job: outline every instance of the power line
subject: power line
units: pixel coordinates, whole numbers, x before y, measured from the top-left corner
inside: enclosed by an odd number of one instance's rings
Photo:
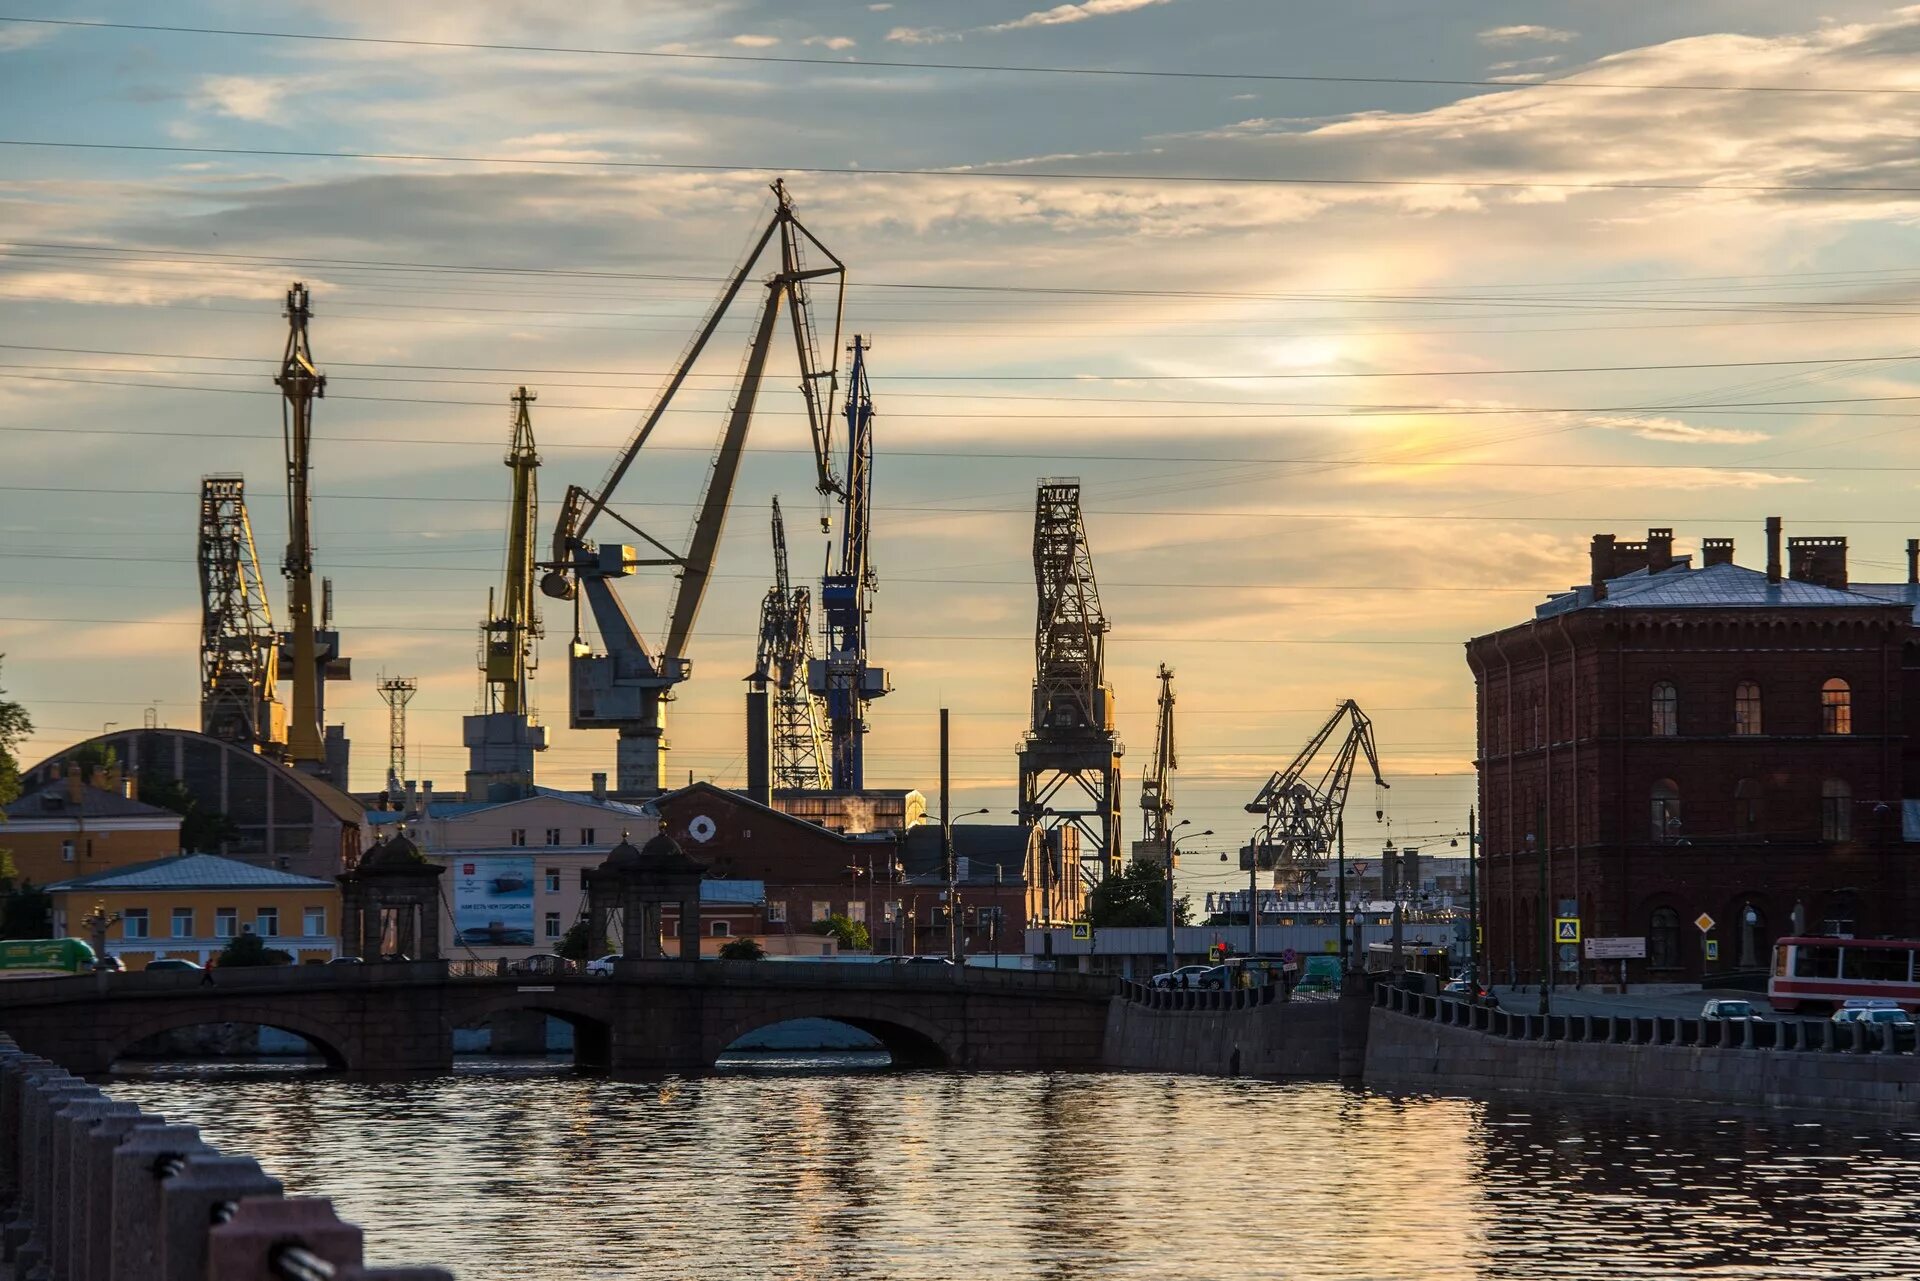
[[[1523,82],[1465,79],[1187,70],[1131,67],[1101,68],[1022,64],[987,64],[775,55],[732,54],[368,36],[0,15],[0,22],[62,27],[398,47],[456,49],[486,52],[540,53],[703,62],[816,66],[838,70],[913,70],[1011,74],[1245,82],[1376,85],[1495,89],[1501,91],[1573,90],[1812,95],[1917,94],[1920,90],[1899,87],[1751,85],[1563,80]]]
[[[1757,193],[1806,192],[1828,194],[1920,194],[1920,185],[1562,181],[1467,178],[1445,179],[1374,178],[1338,176],[1218,175],[1032,171],[973,168],[887,168],[546,158],[283,148],[252,148],[0,138],[0,147],[193,155],[228,155],[276,158],[369,160],[397,162],[518,165],[540,168],[641,170],[649,171],[768,175],[799,174],[844,177],[900,177],[1040,182],[1137,182],[1172,184],[1296,187],[1319,186],[1378,188],[1473,188],[1522,191],[1563,190],[1687,192],[1710,191]]]

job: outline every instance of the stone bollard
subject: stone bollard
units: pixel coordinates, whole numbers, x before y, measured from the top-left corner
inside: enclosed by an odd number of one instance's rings
[[[99,1121],[111,1116],[131,1117],[139,1115],[138,1106],[97,1094],[72,1096],[52,1118],[50,1153],[53,1194],[52,1210],[48,1222],[49,1256],[54,1276],[68,1281],[76,1275],[74,1242],[91,1226],[110,1232],[110,1222],[92,1225],[87,1221],[92,1202],[87,1179],[92,1171],[81,1164],[85,1154],[85,1137]]]
[[[15,1276],[21,1281],[40,1281],[51,1276],[50,1263],[51,1222],[55,1212],[54,1172],[52,1157],[55,1114],[71,1099],[84,1097],[103,1098],[97,1088],[56,1068],[30,1074],[28,1090],[22,1095],[22,1173],[28,1195],[22,1200],[28,1217],[26,1240],[15,1257]]]
[[[24,1154],[26,1142],[23,1103],[31,1078],[36,1072],[52,1070],[56,1065],[35,1056],[22,1056],[0,1066],[0,1152],[10,1172],[11,1194],[0,1218],[0,1261],[10,1262],[19,1246],[25,1241],[30,1225],[27,1203],[29,1182]]]
[[[189,1125],[163,1124],[133,1130],[112,1155],[113,1229],[107,1274],[115,1281],[164,1281],[161,1251],[162,1183],[183,1169],[188,1155],[212,1154],[213,1149],[201,1142],[197,1128]]]
[[[323,1275],[323,1266],[335,1272],[363,1267],[363,1234],[360,1228],[338,1218],[329,1199],[319,1198],[290,1199],[247,1197],[238,1202],[230,1219],[213,1227],[208,1236],[208,1281],[254,1281],[259,1277],[293,1274],[311,1276]]]
[[[164,1121],[135,1110],[131,1115],[115,1114],[103,1117],[89,1129],[76,1135],[75,1175],[88,1201],[73,1217],[71,1281],[111,1281],[110,1269],[114,1226],[114,1153],[134,1132],[165,1127]]]
[[[267,1175],[253,1158],[206,1153],[187,1156],[182,1172],[161,1184],[161,1244],[163,1281],[204,1281],[208,1274],[209,1235],[212,1227],[234,1214],[241,1199],[251,1197],[279,1198],[283,1190],[279,1181]]]

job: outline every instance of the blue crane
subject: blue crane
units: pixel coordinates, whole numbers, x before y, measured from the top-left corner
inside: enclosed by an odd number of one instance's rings
[[[891,691],[887,671],[868,663],[868,620],[877,579],[869,557],[873,404],[863,355],[871,345],[856,334],[849,349],[852,355],[845,411],[848,439],[847,475],[843,493],[844,513],[838,571],[822,576],[822,601],[826,630],[826,655],[809,663],[809,689],[825,699],[829,726],[832,788],[837,791],[860,791],[864,785],[863,739],[867,729],[865,712],[868,702]]]

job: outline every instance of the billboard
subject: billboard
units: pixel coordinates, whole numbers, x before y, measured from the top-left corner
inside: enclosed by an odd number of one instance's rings
[[[529,856],[461,857],[453,860],[453,896],[454,930],[458,944],[473,948],[533,946],[535,938],[533,857]]]

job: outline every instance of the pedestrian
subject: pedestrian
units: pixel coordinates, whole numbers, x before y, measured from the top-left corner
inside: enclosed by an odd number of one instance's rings
[[[215,980],[214,966],[210,963],[202,970],[202,978],[200,982],[202,986],[215,986]]]

